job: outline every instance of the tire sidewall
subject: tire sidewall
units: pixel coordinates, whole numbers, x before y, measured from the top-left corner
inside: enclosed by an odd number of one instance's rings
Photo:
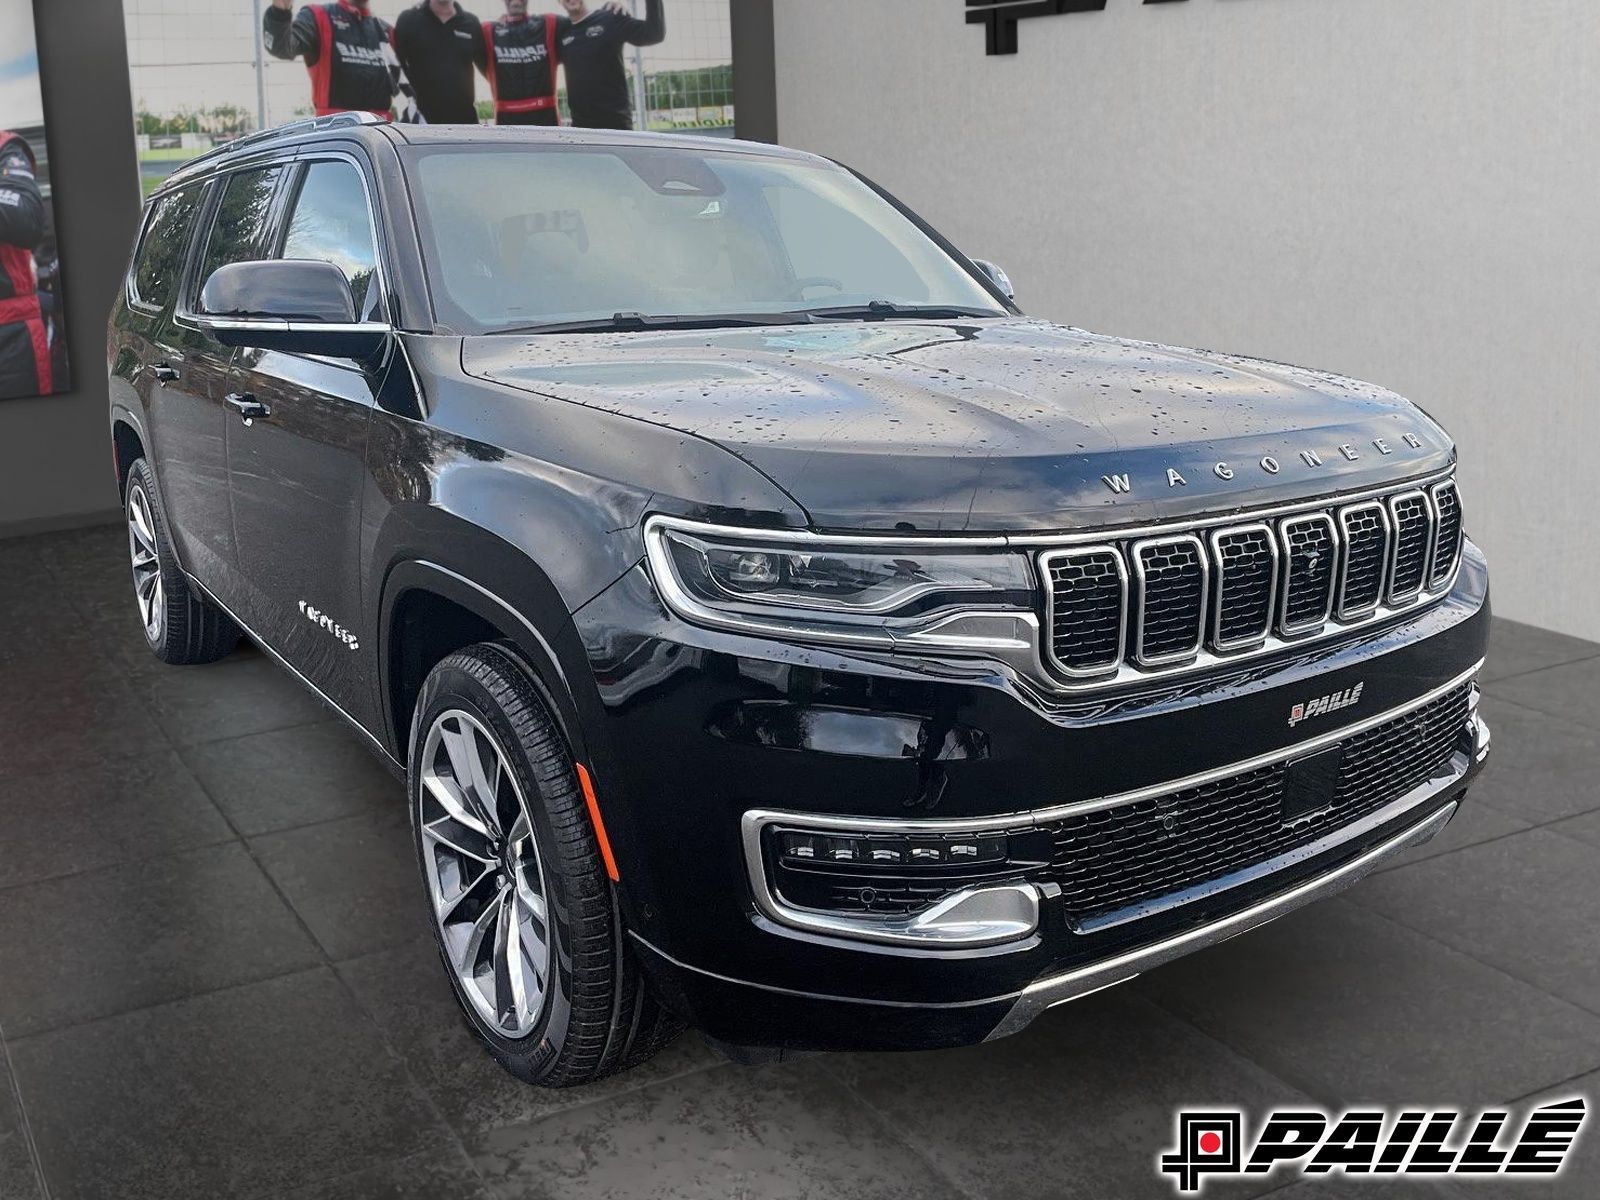
[[[153,472],[144,458],[135,461],[130,471],[124,497],[125,532],[130,537],[129,556],[130,583],[133,583],[131,535],[125,525],[130,521],[134,494],[136,490],[144,496],[149,514],[164,599],[161,611],[161,630],[159,639],[153,641],[140,613],[140,628],[148,647],[159,657],[164,657],[171,626],[170,612],[177,569],[167,541],[165,522],[155,490]]]
[[[501,1062],[535,1080],[560,1054],[571,1017],[572,961],[569,930],[573,883],[562,859],[542,792],[521,739],[494,696],[479,680],[447,659],[424,684],[413,718],[408,769],[408,801],[415,851],[434,943],[459,1008],[465,1019]],[[423,857],[428,851],[421,832],[421,755],[427,733],[441,712],[459,708],[476,718],[492,734],[513,773],[525,801],[535,836],[549,901],[550,969],[544,1008],[533,1030],[520,1039],[509,1038],[484,1020],[467,997],[448,954],[432,904]],[[528,681],[511,679],[501,663],[489,663],[506,683],[529,689]]]

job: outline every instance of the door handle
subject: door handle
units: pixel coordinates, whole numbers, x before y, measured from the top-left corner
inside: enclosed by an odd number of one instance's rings
[[[252,393],[233,393],[225,396],[225,403],[236,410],[247,424],[256,419],[266,419],[271,415],[267,405],[260,403]]]
[[[166,383],[178,381],[179,377],[178,370],[166,362],[159,362],[150,367],[151,373],[158,382]]]

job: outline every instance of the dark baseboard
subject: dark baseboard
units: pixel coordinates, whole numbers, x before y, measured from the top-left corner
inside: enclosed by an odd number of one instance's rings
[[[115,524],[121,522],[122,514],[119,509],[103,509],[20,521],[0,522],[0,540]]]

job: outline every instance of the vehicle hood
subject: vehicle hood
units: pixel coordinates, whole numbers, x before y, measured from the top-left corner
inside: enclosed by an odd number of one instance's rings
[[[1038,531],[1133,523],[1289,501],[1417,477],[1445,468],[1455,459],[1450,438],[1415,406],[1382,388],[1332,375],[1246,358],[1116,339],[1027,318],[945,322],[895,321],[650,333],[474,337],[462,342],[465,372],[529,392],[628,416],[712,441],[764,473],[802,505],[817,529],[982,532]]]

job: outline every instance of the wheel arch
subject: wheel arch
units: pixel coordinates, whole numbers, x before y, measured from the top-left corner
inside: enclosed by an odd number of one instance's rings
[[[125,499],[128,476],[132,464],[140,458],[149,458],[149,448],[137,417],[125,408],[118,406],[112,410],[111,426],[113,461],[118,487],[119,501]]]
[[[531,559],[519,554],[517,587],[507,588],[504,581],[484,582],[461,566],[420,557],[399,560],[387,571],[381,601],[378,648],[381,701],[389,744],[400,763],[408,761],[411,725],[416,698],[430,670],[451,653],[478,642],[493,641],[508,645],[529,671],[579,762],[588,758],[582,710],[587,694],[599,700],[573,623],[548,577]]]

